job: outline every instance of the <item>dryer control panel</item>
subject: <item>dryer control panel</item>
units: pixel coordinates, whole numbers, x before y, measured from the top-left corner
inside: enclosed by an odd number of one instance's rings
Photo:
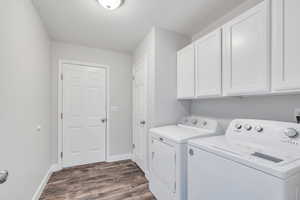
[[[187,116],[189,117],[185,117],[181,120],[178,123],[179,126],[190,127],[205,130],[214,131],[218,132],[219,131],[223,131],[223,130],[220,125],[216,119],[206,117],[198,116]]]

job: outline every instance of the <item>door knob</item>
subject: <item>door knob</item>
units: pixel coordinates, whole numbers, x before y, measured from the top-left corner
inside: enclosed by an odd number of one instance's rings
[[[102,124],[103,123],[106,123],[108,121],[106,120],[108,119],[105,118],[101,119]]]
[[[142,120],[144,121],[140,121],[141,126],[142,125],[145,125],[146,123],[146,121]]]
[[[6,182],[8,177],[8,173],[9,174],[7,170],[2,170],[4,171],[0,171],[0,184],[2,184]]]

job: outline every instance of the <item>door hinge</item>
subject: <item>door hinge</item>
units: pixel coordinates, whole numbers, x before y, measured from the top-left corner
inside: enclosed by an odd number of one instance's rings
[[[63,74],[61,74],[60,77],[61,80],[63,80]]]
[[[62,151],[60,155],[61,157],[62,159],[63,157],[63,153]]]
[[[134,77],[133,75],[132,80],[135,80],[135,76]]]
[[[61,113],[61,119],[63,119],[64,115],[63,117],[63,113]]]
[[[132,144],[132,148],[135,149],[135,144]]]

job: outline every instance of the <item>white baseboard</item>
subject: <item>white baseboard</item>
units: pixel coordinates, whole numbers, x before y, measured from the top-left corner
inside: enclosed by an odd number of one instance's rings
[[[124,154],[122,155],[116,155],[110,156],[107,158],[107,162],[112,162],[125,160],[132,159],[132,154]]]
[[[32,200],[39,200],[40,197],[49,179],[53,172],[58,171],[57,166],[58,165],[52,165],[49,169],[44,177],[41,182],[33,196]]]
[[[143,169],[143,168],[141,165],[140,167],[134,156],[133,154],[131,159],[139,166],[139,167],[144,173],[147,180],[150,181],[150,173],[149,169]]]
[[[52,170],[52,172],[56,172],[62,170],[62,167],[58,164],[53,164],[51,168]]]
[[[144,171],[146,179],[150,182],[150,175],[149,171],[145,171],[145,173]]]

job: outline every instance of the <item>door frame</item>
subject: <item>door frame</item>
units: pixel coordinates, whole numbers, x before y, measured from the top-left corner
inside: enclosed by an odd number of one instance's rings
[[[61,77],[63,70],[63,65],[65,64],[69,64],[78,65],[97,68],[102,68],[106,70],[106,120],[107,118],[106,127],[106,133],[105,135],[106,139],[105,144],[106,142],[105,153],[105,160],[107,161],[109,158],[109,147],[110,125],[110,89],[109,91],[110,85],[110,66],[93,63],[71,60],[59,59],[58,68],[57,80],[58,86],[58,97],[57,101],[58,105],[57,120],[58,127],[57,131],[58,135],[57,146],[57,159],[58,169],[62,169],[63,167],[62,159],[61,154],[63,151],[63,125],[61,117],[61,114],[63,110],[63,81]]]

